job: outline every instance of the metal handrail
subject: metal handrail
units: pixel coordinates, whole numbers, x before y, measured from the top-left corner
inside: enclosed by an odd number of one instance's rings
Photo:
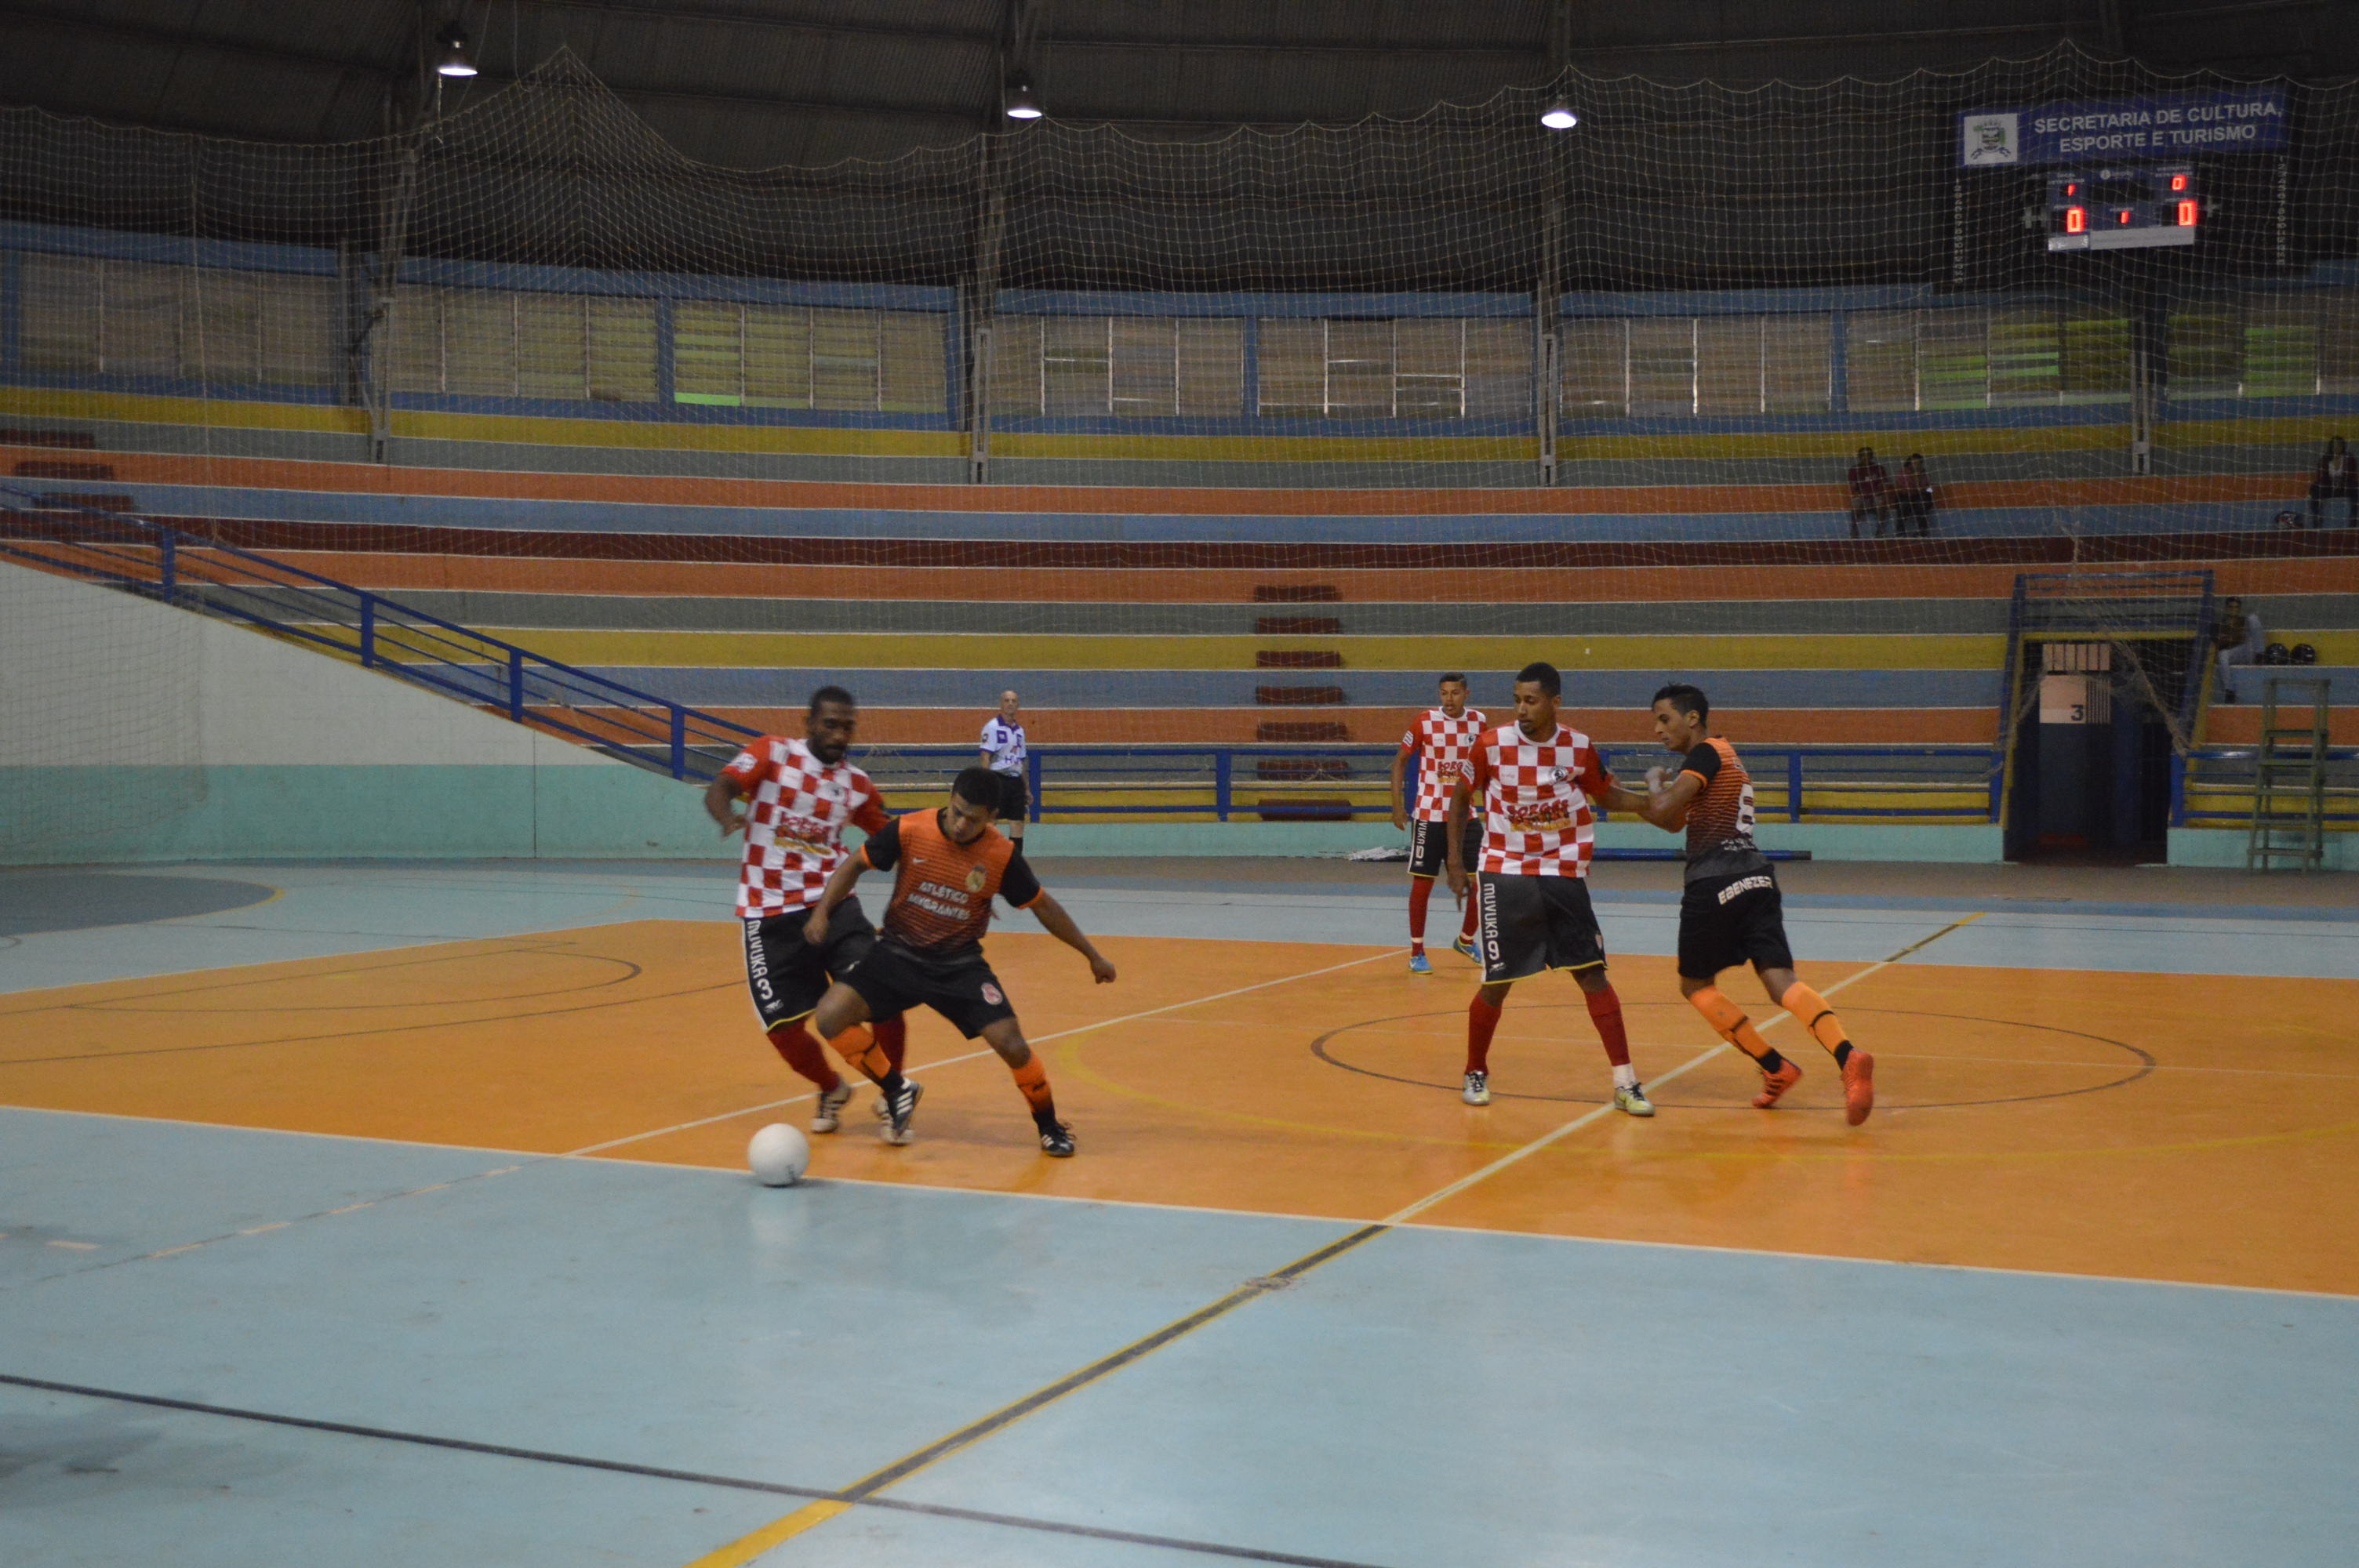
[[[86,506],[71,497],[0,483],[0,509],[27,524],[0,537],[0,554],[82,577],[167,603],[231,619],[339,655],[614,757],[682,780],[709,779],[726,762],[705,754],[718,750],[733,754],[758,731],[422,611],[392,598],[140,516]],[[296,620],[263,590],[304,594],[320,619]]]

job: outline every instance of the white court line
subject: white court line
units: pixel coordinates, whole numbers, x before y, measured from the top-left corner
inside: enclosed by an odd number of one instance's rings
[[[1378,1223],[1388,1227],[1402,1224],[1615,1111],[1610,1103],[1593,1109],[1511,1152],[1393,1213]],[[1898,962],[1956,929],[1983,917],[1979,911],[1941,928],[1933,935],[1828,987],[1821,994],[1828,997]],[[1669,1082],[1733,1048],[1723,1042],[1652,1080],[1658,1086]],[[1781,1008],[1756,1027],[1763,1033],[1792,1015]]]
[[[176,1256],[240,1238],[257,1236],[290,1227],[300,1221],[351,1214],[426,1193],[442,1191],[458,1184],[509,1174],[539,1163],[585,1158],[608,1150],[813,1098],[815,1092],[746,1107],[559,1153],[527,1153],[517,1163],[390,1194],[332,1209],[135,1255],[120,1261],[135,1261]],[[1091,1023],[1041,1036],[1038,1044],[1331,973],[1396,955],[1390,948],[1355,959]],[[928,1071],[994,1054],[987,1048],[926,1064]],[[48,1279],[70,1277],[60,1274],[42,1277]]]
[[[1044,1035],[1027,1043],[1040,1044],[1295,981],[1324,975],[1394,955],[1389,949],[1366,957],[1201,998],[1173,1003]],[[617,1147],[709,1125],[759,1111],[814,1099],[816,1090],[787,1098],[746,1107],[574,1150],[547,1158],[572,1158],[584,1157]],[[926,1072],[995,1054],[988,1047],[925,1064]]]

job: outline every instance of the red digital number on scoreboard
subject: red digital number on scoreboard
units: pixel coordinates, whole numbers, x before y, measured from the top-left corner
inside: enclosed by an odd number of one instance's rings
[[[2084,208],[2078,206],[2067,208],[2064,216],[2064,229],[2067,233],[2081,233],[2085,232],[2087,227],[2087,213]]]
[[[2197,225],[2199,216],[2198,202],[2192,200],[2181,200],[2176,205],[2176,226],[2192,228]]]

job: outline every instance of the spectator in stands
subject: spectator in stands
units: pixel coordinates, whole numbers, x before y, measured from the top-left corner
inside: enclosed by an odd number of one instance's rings
[[[1934,492],[1921,454],[1911,454],[1905,460],[1892,492],[1895,534],[1908,535],[1912,524],[1919,535],[1929,535],[1934,503]]]
[[[1876,461],[1872,448],[1858,449],[1856,464],[1848,470],[1850,531],[1853,538],[1860,538],[1860,525],[1864,518],[1872,514],[1876,522],[1875,534],[1880,537],[1885,532],[1890,517],[1889,478],[1887,470]]]
[[[2240,598],[2231,597],[2224,601],[2214,634],[2217,648],[2218,701],[2231,703],[2240,701],[2231,687],[2230,667],[2232,664],[2252,665],[2257,663],[2265,648],[2265,635],[2259,615],[2246,612]]]
[[[2317,462],[2309,492],[2309,508],[2311,526],[2322,526],[2325,502],[2338,496],[2347,500],[2346,526],[2359,526],[2359,459],[2349,451],[2344,438],[2339,436],[2331,438]]]

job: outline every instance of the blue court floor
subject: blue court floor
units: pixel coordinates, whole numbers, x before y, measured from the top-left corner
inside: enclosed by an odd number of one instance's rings
[[[770,1191],[729,1170],[10,1107],[0,1072],[0,1565],[1159,1565],[1248,1562],[1387,1568],[1701,1568],[1776,1562],[1818,1568],[2338,1567],[2359,1561],[2359,1297],[1505,1232],[1426,1222],[1417,1203],[1382,1223],[827,1178]],[[649,919],[727,920],[728,869],[320,866],[147,870],[54,906],[66,928],[0,935],[0,1002],[51,989]],[[1797,951],[1835,960],[1925,966],[2359,980],[2359,919],[2313,910],[2124,903],[2025,906],[1901,895],[1797,902],[1788,914]],[[1188,886],[1090,878],[1064,901],[1093,933],[1299,945],[1304,971],[1342,946],[1397,943],[1403,901],[1391,893],[1205,877]],[[1676,910],[1664,895],[1604,888],[1600,910],[1617,953],[1670,952]],[[147,901],[196,913],[104,924]],[[231,885],[158,892],[134,877]]]

